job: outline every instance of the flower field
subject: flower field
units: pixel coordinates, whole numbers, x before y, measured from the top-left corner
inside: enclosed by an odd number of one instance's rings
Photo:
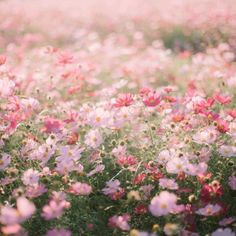
[[[0,0],[0,235],[35,236],[159,236],[165,235],[196,236],[236,236],[236,4],[236,0],[85,0]]]

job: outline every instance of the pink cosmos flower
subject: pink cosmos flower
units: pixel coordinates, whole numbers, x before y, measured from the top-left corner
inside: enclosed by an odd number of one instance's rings
[[[159,95],[154,91],[155,92],[150,92],[147,94],[143,96],[143,102],[146,106],[150,107],[154,107],[158,105],[161,101],[161,96]]]
[[[42,184],[35,184],[32,186],[27,186],[26,191],[26,196],[30,198],[36,198],[40,196],[46,192],[47,192],[47,188]]]
[[[162,178],[160,179],[159,180],[159,186],[163,187],[161,188],[166,188],[172,190],[177,190],[179,188],[177,183],[176,183],[174,179]]]
[[[116,163],[121,166],[129,166],[134,165],[138,162],[137,161],[136,157],[135,157],[131,155],[127,156],[122,156],[118,157]]]
[[[50,133],[56,133],[60,132],[63,126],[63,124],[61,120],[53,118],[48,117],[48,118],[45,119],[44,124],[44,128],[42,130],[43,132]]]
[[[169,161],[173,156],[174,158],[174,152],[171,150],[162,150],[157,157],[156,160],[158,163],[163,164],[167,163],[167,161]]]
[[[84,148],[80,148],[78,145],[73,148],[72,148],[69,146],[63,146],[59,148],[59,152],[60,154],[56,159],[56,161],[63,161],[67,159],[73,159],[74,161],[78,161],[80,159],[81,155],[82,151],[83,153]]]
[[[70,203],[65,200],[60,200],[60,201],[52,199],[53,200],[50,200],[49,204],[44,206],[42,210],[42,214],[41,214],[44,219],[49,220],[57,218],[61,218],[59,217],[63,214],[63,210],[68,208],[70,207]]]
[[[88,124],[89,124],[94,127],[102,127],[106,126],[109,122],[110,118],[110,113],[102,108],[98,108],[90,112],[90,114],[88,116]]]
[[[230,185],[231,189],[236,190],[236,177],[234,176],[230,176],[228,181],[229,187]]]
[[[229,218],[225,218],[220,221],[219,220],[219,225],[221,226],[225,226],[224,227],[228,225],[229,225],[235,221],[236,221],[236,217],[227,217]]]
[[[183,236],[199,236],[199,234],[197,233],[186,230],[181,230],[180,235]]]
[[[91,130],[86,134],[85,139],[85,144],[95,149],[96,148],[100,146],[100,145],[103,141],[103,140],[102,136],[98,130]]]
[[[151,204],[149,205],[149,209],[152,214],[153,215],[157,217],[165,215],[167,215],[172,212],[174,208],[176,205],[177,200],[177,196],[174,194],[166,191],[162,191],[159,195],[155,197],[151,200]]]
[[[126,151],[126,147],[124,146],[119,145],[119,146],[113,149],[111,153],[116,157],[119,157],[125,155]]]
[[[102,191],[105,195],[109,195],[114,193],[120,190],[120,181],[116,179],[117,180],[111,180],[107,182],[106,183],[106,188],[103,188]]]
[[[235,236],[236,234],[233,232],[232,231],[230,228],[223,228],[225,229],[220,228],[218,229],[211,234],[211,236]]]
[[[19,197],[16,202],[16,209],[9,206],[3,206],[1,209],[0,218],[0,222],[3,224],[8,225],[12,225],[20,223],[31,217],[34,213],[36,209],[33,203],[30,202],[30,201],[23,197]]]
[[[177,174],[181,172],[185,172],[186,171],[189,164],[189,163],[187,159],[183,157],[181,158],[176,157],[171,159],[167,162],[166,169],[168,173]]]
[[[125,193],[125,190],[124,189],[120,187],[120,184],[119,180],[111,180],[107,182],[106,181],[106,185],[107,187],[102,189],[102,192],[106,195],[108,195],[111,199],[115,200],[119,199],[123,197]]]
[[[214,127],[207,127],[199,131],[194,135],[193,134],[193,139],[196,143],[203,144],[211,144],[215,142],[218,136],[218,132],[216,131]]]
[[[57,63],[61,65],[63,65],[70,64],[74,62],[74,58],[73,55],[72,55],[68,52],[60,52],[59,56],[58,57],[58,61]]]
[[[110,218],[109,219],[109,225],[113,227],[118,228],[124,231],[129,231],[130,229],[130,225],[129,227],[128,221],[130,221],[130,216],[129,214],[125,214],[121,216],[118,216],[116,215]]]
[[[4,79],[0,79],[0,97],[5,98],[9,97],[9,96],[13,95],[15,88],[15,83],[13,81],[6,78],[2,78]]]
[[[56,171],[60,174],[62,174],[60,175],[66,174],[70,172],[75,171],[79,173],[81,173],[82,172],[84,168],[81,164],[74,161],[73,158],[69,157],[71,158],[64,158],[63,160],[59,161],[58,160],[56,166],[55,171]]]
[[[20,232],[21,229],[21,226],[18,224],[12,224],[14,225],[9,225],[1,227],[2,234],[3,233],[6,235],[13,235],[11,234],[16,235]]]
[[[128,106],[132,105],[132,104],[134,100],[132,95],[128,93],[129,94],[120,94],[116,100],[114,106],[115,107],[119,108],[120,107]]]
[[[31,185],[38,184],[39,178],[39,172],[37,170],[29,169],[27,170],[23,173],[22,179],[21,177],[23,183],[26,185]]]
[[[218,102],[223,105],[230,103],[232,100],[233,99],[229,96],[225,96],[221,95],[218,93],[216,95],[215,93],[214,99]]]
[[[105,170],[105,165],[101,164],[99,164],[94,168],[96,169],[94,169],[87,174],[87,177],[89,177],[95,174],[103,172],[104,168]]]
[[[73,184],[69,187],[68,192],[73,194],[76,195],[89,195],[92,191],[92,187],[89,185],[85,183],[77,182]]]
[[[189,175],[195,176],[197,175],[201,175],[205,173],[206,173],[208,166],[205,162],[201,162],[197,164],[193,164],[189,163],[187,166],[187,168],[185,172]]]
[[[47,232],[45,236],[70,236],[72,235],[71,231],[64,229],[54,229],[47,231]]]
[[[218,150],[221,156],[225,158],[228,158],[236,155],[236,147],[228,145],[223,145],[221,146],[220,146]]]
[[[222,208],[217,204],[213,205],[211,204],[206,205],[204,208],[202,208],[198,209],[196,212],[197,214],[207,216],[211,216],[216,214],[220,212]]]
[[[0,161],[0,170],[3,170],[10,164],[11,160],[11,156],[5,153],[4,152],[1,156]]]

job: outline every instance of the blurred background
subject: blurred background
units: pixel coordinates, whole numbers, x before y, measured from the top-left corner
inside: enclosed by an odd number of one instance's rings
[[[0,52],[5,50],[6,47],[12,44],[18,44],[31,45],[38,44],[42,45],[51,44],[62,47],[69,47],[76,43],[84,37],[99,37],[101,40],[113,34],[120,35],[121,41],[125,32],[126,40],[132,41],[132,39],[142,37],[146,43],[152,42],[156,39],[161,39],[164,43],[165,47],[170,48],[176,51],[201,51],[210,46],[215,46],[220,42],[228,42],[232,47],[236,48],[235,32],[236,26],[236,0],[132,0],[58,0],[2,0],[0,3]]]

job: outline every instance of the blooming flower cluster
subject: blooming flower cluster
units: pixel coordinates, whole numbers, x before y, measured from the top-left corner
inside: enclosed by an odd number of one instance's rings
[[[54,0],[31,1],[6,0],[0,2],[0,235],[35,235],[39,236],[108,235],[152,236],[163,235],[191,235],[234,236],[236,229],[236,48],[235,42],[236,12],[234,0],[217,1],[213,0],[172,0],[160,1],[122,0],[118,1],[72,0],[58,2]]]

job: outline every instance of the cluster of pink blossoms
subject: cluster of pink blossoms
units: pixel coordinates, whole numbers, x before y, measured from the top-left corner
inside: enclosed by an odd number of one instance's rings
[[[0,235],[31,236],[115,235],[146,236],[168,235],[193,236],[207,235],[216,236],[234,236],[236,227],[236,85],[236,47],[235,43],[236,11],[234,0],[217,1],[211,0],[190,1],[184,0],[149,1],[135,0],[99,0],[71,0],[58,2],[54,0],[30,1],[5,0],[0,2]]]

